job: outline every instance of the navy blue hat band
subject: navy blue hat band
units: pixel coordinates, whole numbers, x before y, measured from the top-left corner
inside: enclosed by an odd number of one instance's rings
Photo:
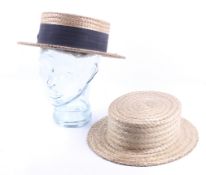
[[[97,51],[106,52],[107,50],[108,36],[110,36],[106,33],[104,33],[88,29],[75,27],[67,26],[52,24],[47,24],[41,23],[39,33],[37,38],[38,42],[39,43],[64,46],[77,48],[93,50]]]

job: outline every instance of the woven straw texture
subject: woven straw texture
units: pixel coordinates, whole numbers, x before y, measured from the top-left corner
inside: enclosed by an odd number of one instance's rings
[[[41,19],[41,23],[50,24],[54,24],[68,26],[82,28],[98,31],[98,32],[109,33],[110,25],[108,22],[92,18],[86,17],[70,14],[59,13],[53,12],[44,12],[42,15]]]
[[[51,12],[44,12],[43,14],[42,12],[41,23],[44,24],[52,24],[66,26],[81,28],[88,29],[109,34],[110,24],[104,21],[92,18],[81,16],[70,14]],[[111,53],[98,51],[87,49],[77,48],[59,45],[47,44],[42,43],[24,42],[18,42],[18,44],[30,46],[34,46],[49,49],[54,49],[64,51],[75,52],[79,53],[92,54],[103,55],[101,56],[116,58],[126,58],[123,56],[115,53]]]
[[[122,96],[115,100],[110,106],[108,112],[108,117],[105,118],[93,125],[88,134],[88,144],[93,151],[100,156],[108,160],[116,163],[134,166],[149,166],[162,164],[170,162],[180,158],[189,153],[195,146],[198,140],[198,133],[194,126],[186,120],[181,118],[181,104],[174,96],[160,92],[147,91],[149,92],[133,92]]]
[[[121,55],[114,53],[103,52],[91,50],[78,48],[69,47],[57,45],[46,44],[38,43],[22,42],[18,42],[18,44],[30,46],[40,47],[46,49],[52,49],[59,50],[67,52],[73,52],[87,54],[93,54],[102,55],[100,56],[115,58],[124,59],[125,57]]]

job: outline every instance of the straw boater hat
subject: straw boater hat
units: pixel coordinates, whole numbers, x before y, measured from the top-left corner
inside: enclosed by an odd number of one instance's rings
[[[37,43],[23,42],[17,42],[20,44],[32,46],[37,46],[43,48],[57,49],[59,50],[75,52],[80,53],[97,54],[108,57],[120,58],[124,58],[123,56],[116,54],[107,52],[107,45],[108,41],[110,24],[107,22],[87,17],[61,13],[47,12],[42,14],[41,23],[39,33],[37,37]]]
[[[189,153],[195,146],[198,140],[198,134],[194,126],[188,121],[181,118],[181,106],[179,101],[173,96],[160,92],[154,92],[150,91],[148,92],[133,92],[122,96],[117,99],[110,105],[107,117],[94,124],[90,130],[88,136],[88,144],[93,151],[100,156],[110,161],[121,164],[136,166],[148,166],[162,164],[170,162],[180,158]]]

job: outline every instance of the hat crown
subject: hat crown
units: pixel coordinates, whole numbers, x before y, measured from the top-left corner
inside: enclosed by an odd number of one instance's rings
[[[128,149],[143,150],[146,152],[155,152],[161,149],[165,149],[175,142],[178,138],[180,126],[180,122],[181,106],[179,101],[174,97],[170,95],[160,92],[133,92],[120,97],[113,102],[112,103],[109,108],[107,139],[110,144],[116,148],[123,149]]]
[[[99,32],[107,33],[107,34],[109,33],[110,25],[108,22],[101,20],[83,16],[76,15],[70,14],[61,13],[53,12],[43,12],[41,18],[41,23],[44,24],[53,24],[67,26],[80,28],[87,29]]]

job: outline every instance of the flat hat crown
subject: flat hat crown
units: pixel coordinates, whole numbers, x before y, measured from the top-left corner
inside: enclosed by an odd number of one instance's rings
[[[109,143],[118,149],[143,150],[146,152],[154,152],[160,149],[164,149],[168,147],[175,142],[178,138],[180,127],[180,120],[181,106],[179,101],[174,97],[167,94],[162,93],[158,92],[140,92],[136,93],[131,93],[121,97],[114,101],[110,106],[109,111],[108,122],[107,139]]]
[[[60,13],[50,12],[43,12],[41,18],[41,23],[48,24],[53,24],[67,26],[79,28],[82,28],[92,30],[99,32],[106,33],[108,34],[109,33],[110,25],[108,22],[101,20],[88,17],[81,16],[77,15]]]

